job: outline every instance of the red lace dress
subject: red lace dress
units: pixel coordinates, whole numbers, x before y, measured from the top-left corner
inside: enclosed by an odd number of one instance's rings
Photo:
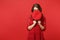
[[[41,29],[37,23],[32,30],[27,30],[29,31],[28,36],[28,40],[44,40],[44,37]],[[42,17],[41,22],[41,23],[45,28],[46,30],[46,22],[44,17]],[[28,21],[28,26],[27,27],[33,24],[33,19],[30,17]]]

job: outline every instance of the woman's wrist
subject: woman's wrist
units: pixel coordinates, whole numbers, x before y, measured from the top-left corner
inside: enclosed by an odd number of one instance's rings
[[[44,30],[44,27],[41,23],[40,26],[41,30]]]
[[[27,28],[30,30],[37,24],[35,23],[34,23]]]
[[[42,31],[43,29],[44,31],[44,26],[40,23],[39,25]]]

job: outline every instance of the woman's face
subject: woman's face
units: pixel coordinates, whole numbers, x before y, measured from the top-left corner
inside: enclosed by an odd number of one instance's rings
[[[38,8],[36,7],[34,7],[34,10],[38,10]]]

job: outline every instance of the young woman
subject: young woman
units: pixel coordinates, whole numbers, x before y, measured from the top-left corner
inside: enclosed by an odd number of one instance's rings
[[[39,13],[41,13],[42,16],[41,17],[39,20],[35,20],[32,16],[32,15],[31,15],[29,19],[29,23],[27,28],[29,32],[28,36],[28,40],[44,40],[43,34],[42,31],[44,31],[46,28],[46,22],[45,18],[42,13],[42,9],[40,5],[36,3],[37,4],[34,4],[31,11],[32,11],[32,14],[35,13],[36,11],[37,14],[36,15]]]

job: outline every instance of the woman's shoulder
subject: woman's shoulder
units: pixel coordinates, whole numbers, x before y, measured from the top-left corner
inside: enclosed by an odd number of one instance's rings
[[[41,21],[47,20],[46,19],[46,18],[42,13]]]

